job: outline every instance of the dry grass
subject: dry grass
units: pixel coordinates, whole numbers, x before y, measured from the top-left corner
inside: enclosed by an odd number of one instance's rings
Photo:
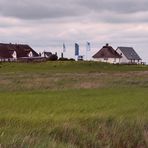
[[[45,74],[38,73],[31,75],[33,74],[27,73],[23,73],[11,74],[7,73],[6,75],[2,74],[0,74],[0,91],[15,91],[36,90],[59,90],[74,89],[78,89],[82,88],[86,89],[93,88],[100,88],[118,86],[123,87],[123,86],[127,87],[131,86],[139,86],[148,87],[148,72],[120,72],[116,73],[73,73],[75,74],[69,73],[58,73],[54,74],[44,73]]]
[[[78,63],[64,62],[52,62],[54,63],[24,64],[20,63],[8,64],[1,64],[0,67],[0,143],[0,148],[83,148],[148,148],[148,98],[147,94],[148,84],[148,67],[146,66],[111,65],[99,63],[87,62]]]

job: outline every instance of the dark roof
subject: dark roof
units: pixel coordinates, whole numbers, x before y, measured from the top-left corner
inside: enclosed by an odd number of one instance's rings
[[[38,53],[35,52],[29,45],[21,44],[11,44],[12,47],[13,45],[13,47],[17,53],[17,56],[18,58],[23,57],[28,57],[28,55],[31,51],[32,52],[34,57],[39,56]]]
[[[13,50],[14,52],[15,50],[17,54],[17,58],[24,57],[28,57],[28,55],[31,51],[32,52],[34,57],[39,56],[38,53],[35,52],[29,45],[21,44],[10,44],[12,43],[8,44],[0,43],[0,56],[1,54],[3,58],[11,58],[10,54],[8,53]],[[5,55],[2,54],[5,53]]]
[[[4,44],[0,44],[0,58],[13,58],[13,56],[12,56],[14,52],[14,50],[10,48],[8,48],[10,47]]]
[[[94,55],[93,58],[121,58],[122,56],[117,53],[116,50],[114,50],[111,46],[107,45],[106,46],[102,46],[104,47]]]
[[[141,59],[134,49],[131,47],[119,47],[116,49],[120,49],[123,54],[125,55],[128,60],[141,60]]]

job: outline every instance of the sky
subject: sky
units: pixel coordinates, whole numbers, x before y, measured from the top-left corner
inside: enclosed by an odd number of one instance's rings
[[[49,51],[61,53],[63,42],[66,46],[66,52],[63,54],[67,57],[74,57],[74,45],[77,41],[80,45],[81,54],[86,56],[86,43],[88,40],[91,44],[91,51],[87,53],[87,58],[90,59],[92,55],[100,49],[104,44],[109,43],[115,49],[119,46],[126,46],[133,47],[138,53],[144,61],[148,63],[148,0],[0,0],[0,42],[9,43],[23,43],[28,44],[34,48],[37,52],[45,51]]]

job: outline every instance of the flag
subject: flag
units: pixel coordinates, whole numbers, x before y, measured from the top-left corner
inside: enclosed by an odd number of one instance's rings
[[[76,42],[75,45],[75,56],[79,56],[79,46]]]
[[[91,49],[91,47],[90,42],[87,42],[86,49],[88,51],[92,50]]]
[[[64,43],[63,44],[63,52],[66,52],[66,47]]]

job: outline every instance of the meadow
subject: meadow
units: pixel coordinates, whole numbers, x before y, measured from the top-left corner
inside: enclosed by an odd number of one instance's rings
[[[148,148],[148,66],[142,65],[112,65],[103,63],[91,62],[47,62],[45,63],[1,63],[0,66],[0,147],[4,148],[82,148]]]

